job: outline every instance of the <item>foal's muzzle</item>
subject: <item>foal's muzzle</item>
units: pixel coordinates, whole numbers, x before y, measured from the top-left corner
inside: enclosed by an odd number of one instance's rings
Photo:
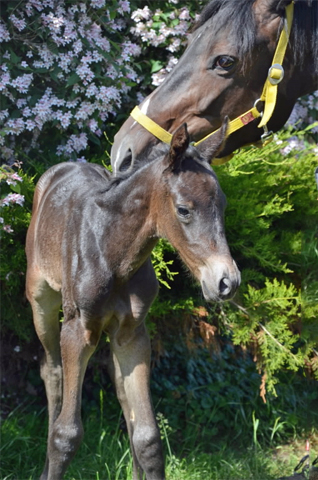
[[[205,299],[208,301],[223,301],[232,297],[235,293],[241,282],[241,275],[234,260],[228,255],[221,257],[210,257],[206,263],[206,265],[200,269],[201,276],[200,280],[203,294]]]

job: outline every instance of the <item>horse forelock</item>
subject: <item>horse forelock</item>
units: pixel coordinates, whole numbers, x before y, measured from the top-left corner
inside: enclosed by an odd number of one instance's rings
[[[233,41],[239,48],[239,54],[243,62],[251,58],[253,48],[255,43],[257,27],[252,6],[256,0],[211,0],[203,10],[197,22],[194,26],[193,31],[194,32],[204,25],[211,19],[217,17],[217,23],[216,27],[218,31],[226,28],[231,36]],[[311,50],[314,63],[313,67],[315,72],[318,73],[318,4],[317,0],[295,0],[295,11],[291,34],[291,39],[293,47],[294,62],[302,66],[306,61],[308,52]],[[282,5],[282,1],[277,0],[276,4],[272,4],[270,11],[278,14],[281,18],[281,22],[280,27],[277,33],[277,39],[284,25],[285,15],[285,10]],[[212,33],[215,34],[215,28]]]
[[[212,0],[203,10],[197,22],[194,26],[193,31],[194,32],[207,23],[208,21],[217,17],[216,27],[217,31],[226,30],[231,36],[234,44],[239,46],[239,54],[243,61],[244,61],[251,56],[253,46],[255,42],[256,30],[256,26],[252,6],[255,0]],[[213,34],[215,34],[215,29],[213,29]],[[239,28],[240,25],[244,28]]]

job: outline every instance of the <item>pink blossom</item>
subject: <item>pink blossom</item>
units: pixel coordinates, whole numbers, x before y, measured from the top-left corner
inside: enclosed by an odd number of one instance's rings
[[[49,3],[39,0],[29,0],[27,5],[30,10],[32,7],[37,9],[38,11],[42,11],[45,6],[47,6],[43,4],[45,3]]]
[[[27,103],[27,100],[24,98],[20,98],[22,99],[18,99],[16,103],[17,107],[20,109],[24,107]]]
[[[77,40],[73,43],[74,54],[75,53],[77,55],[82,51],[83,47],[83,45],[80,39],[79,39]]]
[[[3,228],[4,231],[8,233],[13,233],[14,231],[11,227],[10,225],[4,225]]]
[[[91,119],[88,123],[88,125],[91,131],[95,133],[98,127],[98,124],[96,120],[95,119]]]
[[[118,9],[117,9],[119,13],[123,14],[125,12],[130,12],[130,2],[127,0],[119,0],[119,5]]]
[[[82,63],[76,68],[76,72],[83,82],[84,85],[88,85],[93,79],[95,76],[94,72],[88,67],[87,63]]]
[[[299,151],[304,149],[305,147],[303,140],[302,140],[297,137],[291,137],[288,141],[288,145],[282,149],[281,148],[281,152],[283,155],[287,155],[294,150],[298,150]]]
[[[133,12],[131,16],[131,18],[137,22],[138,22],[144,19],[145,20],[149,20],[151,16],[151,12],[148,6],[146,6],[142,9],[138,9]]]
[[[90,97],[94,96],[95,97],[97,95],[98,91],[98,87],[93,83],[91,83],[87,88],[85,92],[86,97]]]
[[[1,19],[0,21],[0,43],[2,42],[6,42],[10,40],[10,35],[3,21]]]
[[[33,74],[22,74],[24,75],[18,77],[15,79],[11,81],[11,85],[17,90],[21,93],[27,93],[31,83],[33,79]]]
[[[186,8],[182,8],[182,10],[180,14],[179,15],[179,19],[182,20],[190,20],[191,18],[189,12],[190,11]]]
[[[30,108],[28,107],[27,107],[23,109],[22,114],[24,117],[28,117],[32,116],[32,112]]]
[[[173,53],[179,50],[181,44],[181,40],[178,38],[177,38],[167,47],[167,51],[168,50]]]
[[[2,201],[1,199],[1,204],[4,206],[8,206],[11,204],[17,204],[21,206],[23,206],[24,202],[24,195],[22,195],[15,193],[9,193]]]
[[[20,118],[16,119],[9,119],[5,125],[5,129],[8,134],[15,135],[13,134],[18,135],[23,132],[24,128],[25,125],[23,120]]]
[[[20,19],[19,19],[13,14],[12,13],[9,17],[9,18],[12,22],[15,28],[16,28],[20,31],[24,30],[25,26],[26,28],[26,23],[24,18]]]
[[[0,121],[2,121],[9,116],[9,114],[8,109],[4,109],[6,110],[1,110],[0,113]]]
[[[35,122],[33,120],[27,119],[25,123],[26,129],[29,131],[33,131],[36,127],[37,126]]]
[[[101,8],[105,6],[105,0],[91,0],[91,4],[93,8],[97,8],[95,9]]]
[[[84,101],[80,106],[80,107],[77,112],[74,116],[77,120],[86,120],[94,111],[96,107],[95,106],[95,105],[89,102]]]
[[[4,73],[0,78],[0,91],[1,91],[5,90],[6,86],[6,85],[10,85],[11,77],[10,78],[10,73]]]
[[[23,179],[16,173],[12,173],[14,174],[8,174],[10,175],[6,178],[6,182],[8,185],[12,185],[15,186],[17,184],[17,180],[18,181],[22,182]]]

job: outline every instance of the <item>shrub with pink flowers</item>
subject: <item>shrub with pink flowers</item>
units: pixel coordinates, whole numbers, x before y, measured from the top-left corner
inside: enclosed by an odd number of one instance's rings
[[[60,161],[67,159],[76,160],[83,152],[88,153],[89,143],[98,145],[106,122],[116,111],[121,104],[122,98],[136,83],[138,76],[133,67],[133,59],[140,54],[142,48],[128,38],[127,21],[130,17],[130,2],[126,0],[113,1],[93,0],[76,3],[66,0],[62,0],[57,3],[53,0],[28,0],[20,2],[7,2],[2,5],[2,19],[0,25],[0,38],[3,55],[0,67],[0,91],[3,99],[0,112],[1,132],[0,142],[2,158],[9,162],[15,160],[17,155],[58,157]]]
[[[140,8],[140,0],[83,0],[77,3],[69,0],[23,0],[19,2],[1,2],[0,41],[2,55],[0,65],[0,152],[1,158],[0,235],[2,243],[2,251],[0,276],[3,293],[4,322],[10,330],[22,337],[31,335],[31,329],[18,329],[19,318],[26,313],[23,301],[25,262],[24,248],[26,228],[29,223],[34,183],[44,171],[52,165],[65,160],[82,161],[108,161],[104,151],[110,148],[112,138],[135,104],[158,83],[150,75],[169,63],[169,55],[179,56],[186,41],[186,32],[194,18],[194,14],[206,1],[190,1],[187,9],[177,0],[149,0],[148,7]]]

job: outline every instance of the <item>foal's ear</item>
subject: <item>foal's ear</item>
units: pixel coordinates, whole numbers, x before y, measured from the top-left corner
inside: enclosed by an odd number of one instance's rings
[[[177,170],[181,166],[183,155],[187,149],[189,145],[189,135],[187,130],[187,126],[185,123],[179,127],[173,135],[171,141],[169,153],[169,167],[172,171]]]
[[[198,144],[196,147],[199,152],[201,156],[205,160],[209,163],[211,163],[212,159],[217,156],[217,155],[223,148],[227,138],[227,133],[229,120],[227,116],[226,116],[221,127],[213,134],[211,135],[205,140]]]

